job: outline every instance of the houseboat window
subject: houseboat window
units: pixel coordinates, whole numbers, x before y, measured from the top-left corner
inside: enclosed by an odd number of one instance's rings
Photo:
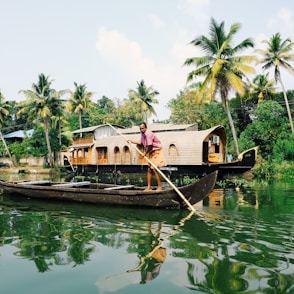
[[[171,159],[171,160],[175,160],[178,156],[178,151],[175,145],[174,144],[170,144],[169,149],[169,155]]]
[[[84,158],[87,159],[88,157],[88,148],[85,148],[84,151]]]
[[[114,149],[114,162],[115,164],[119,164],[121,163],[121,159],[119,147],[116,146]]]
[[[97,153],[98,163],[108,163],[108,156],[107,147],[98,147],[97,149]]]
[[[130,150],[128,146],[124,146],[123,153],[123,163],[126,164],[131,164],[131,157]]]
[[[78,149],[78,156],[76,157],[81,158],[83,157],[83,154],[82,149]]]

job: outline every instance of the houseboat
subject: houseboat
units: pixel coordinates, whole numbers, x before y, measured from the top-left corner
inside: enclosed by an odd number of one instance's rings
[[[255,164],[257,153],[257,148],[253,148],[244,152],[235,160],[227,161],[226,146],[226,135],[225,128],[220,125],[204,130],[198,130],[198,124],[192,124],[179,125],[169,124],[160,124],[154,123],[147,127],[154,132],[162,143],[166,159],[167,166],[161,168],[162,171],[168,175],[183,176],[202,176],[217,170],[219,171],[219,176],[230,174],[238,174],[243,173],[251,169]],[[74,131],[73,134],[75,138],[67,153],[64,156],[64,165],[67,170],[76,174],[109,173],[115,174],[136,173],[146,173],[147,169],[147,164],[146,159],[137,151],[143,146],[133,146],[126,141],[131,140],[137,141],[140,140],[140,134],[139,127],[125,128],[115,125],[105,124],[81,129]]]

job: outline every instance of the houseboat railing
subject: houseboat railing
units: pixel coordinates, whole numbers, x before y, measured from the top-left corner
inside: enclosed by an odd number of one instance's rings
[[[93,143],[94,139],[94,137],[92,136],[88,136],[90,137],[78,138],[74,139],[73,142],[74,145],[81,144],[86,144]]]

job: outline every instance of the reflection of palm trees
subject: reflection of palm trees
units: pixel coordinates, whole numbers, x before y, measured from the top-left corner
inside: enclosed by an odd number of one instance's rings
[[[246,226],[243,219],[239,219],[242,215],[235,213],[228,219],[220,218],[214,219],[212,228],[214,236],[211,241],[205,241],[199,240],[195,242],[193,248],[190,245],[183,254],[187,259],[187,276],[189,284],[187,287],[191,290],[207,293],[269,293],[272,291],[279,293],[291,293],[294,276],[290,274],[286,275],[284,271],[289,269],[291,262],[286,254],[281,258],[284,251],[267,244],[276,244],[276,237],[275,233],[278,229],[279,224],[269,226],[264,224],[264,220],[259,221],[254,219],[254,211],[252,217],[252,222]],[[238,200],[235,210],[245,209],[259,209],[258,205],[261,201],[260,197],[256,194],[251,197],[239,191],[231,202]],[[189,223],[185,225],[185,232],[191,234]],[[175,248],[179,246],[173,239],[174,244],[170,244]],[[195,228],[195,223],[191,223],[191,227]],[[201,271],[205,276],[198,275]],[[233,211],[233,206],[228,210]],[[264,228],[266,233],[261,232]],[[242,202],[240,202],[240,197],[242,197]],[[269,243],[266,242],[268,237]],[[177,252],[176,256],[180,256]]]
[[[18,235],[19,241],[14,245],[20,249],[15,255],[24,257],[34,262],[39,272],[47,272],[53,264],[59,265],[68,264],[73,261],[77,265],[82,264],[90,259],[90,254],[94,251],[94,246],[90,242],[93,238],[93,231],[85,229],[83,225],[81,224],[73,226],[71,223],[63,218],[56,218],[48,212],[45,212],[42,217],[37,214],[33,217],[31,215],[27,214],[22,215],[21,223],[19,219],[10,218],[1,223],[1,229],[7,228],[5,231],[9,232],[8,228],[12,225],[13,230],[11,230],[12,234]],[[64,252],[67,251],[67,258],[64,257]]]
[[[75,263],[75,266],[83,263],[90,260],[90,254],[94,251],[95,247],[96,246],[89,246],[89,242],[92,240],[93,235],[90,230],[85,230],[84,228],[80,227],[74,227],[69,233],[69,243],[68,254]]]

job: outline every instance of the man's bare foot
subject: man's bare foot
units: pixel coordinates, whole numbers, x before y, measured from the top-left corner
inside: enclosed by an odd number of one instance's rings
[[[159,187],[155,190],[157,191],[161,191],[164,190],[160,187]]]
[[[151,188],[147,188],[143,191],[148,192],[152,191],[152,189]]]

